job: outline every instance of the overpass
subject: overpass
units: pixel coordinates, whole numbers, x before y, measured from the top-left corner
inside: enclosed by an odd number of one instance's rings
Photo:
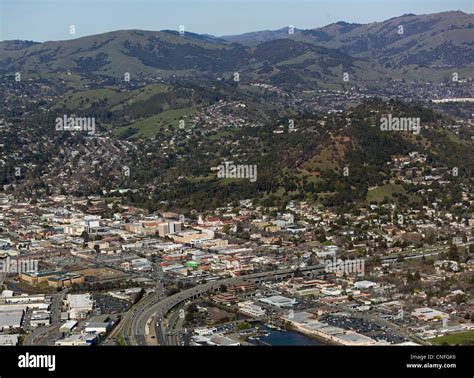
[[[191,300],[196,300],[212,292],[219,292],[221,285],[232,285],[247,282],[258,283],[270,280],[284,280],[295,276],[297,273],[306,277],[326,274],[324,265],[317,265],[308,267],[292,269],[293,268],[272,271],[255,273],[238,277],[227,278],[216,281],[206,283],[180,292],[160,300],[160,295],[153,294],[139,302],[134,308],[133,312],[126,316],[125,327],[127,333],[126,340],[132,345],[142,345],[138,341],[145,340],[144,336],[151,317],[156,318],[160,324],[155,331],[158,339],[165,344],[167,343],[166,330],[162,329],[161,321],[170,310],[182,303]]]
[[[306,267],[292,268],[283,269],[266,272],[255,273],[237,277],[227,278],[203,284],[180,292],[171,296],[162,299],[162,294],[153,294],[137,304],[134,311],[136,313],[127,314],[127,327],[130,331],[129,339],[132,345],[143,345],[137,342],[139,339],[144,340],[145,330],[149,323],[149,318],[154,318],[158,321],[159,325],[155,322],[155,332],[157,336],[157,340],[163,345],[168,344],[167,330],[163,328],[161,321],[169,311],[178,305],[186,301],[199,299],[211,292],[216,292],[220,290],[221,285],[232,285],[245,282],[259,283],[272,280],[281,281],[297,276],[308,277],[314,278],[326,275],[325,266],[320,264]],[[413,252],[398,254],[394,256],[387,256],[381,257],[381,262],[389,262],[401,257],[411,259],[432,256],[436,255],[445,250],[447,247],[427,249],[426,253],[413,253]]]

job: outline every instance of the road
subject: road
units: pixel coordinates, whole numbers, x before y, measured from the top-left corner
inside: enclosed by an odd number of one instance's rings
[[[303,274],[325,274],[325,265],[318,265],[294,269],[284,269],[267,272],[256,273],[240,277],[228,278],[206,283],[180,292],[168,297],[164,297],[163,274],[158,262],[156,262],[157,266],[155,269],[157,281],[157,291],[144,298],[125,314],[124,318],[118,328],[111,335],[115,336],[121,333],[127,345],[177,345],[178,341],[176,335],[172,335],[175,313],[167,322],[166,316],[172,308],[190,299],[196,298],[210,291],[217,291],[221,285],[232,285],[244,281],[260,282],[266,280],[289,277],[298,270]],[[422,254],[410,251],[400,254],[406,259],[415,259],[437,255],[448,248],[444,246],[427,248]],[[389,261],[399,256],[382,256],[381,261]],[[153,323],[154,329],[149,328]],[[391,326],[397,327],[387,321]],[[401,333],[401,329],[396,330]]]
[[[59,328],[61,311],[62,303],[64,299],[67,292],[67,289],[52,296],[52,301],[50,309],[51,313],[51,322],[50,326],[37,328],[27,335],[23,341],[23,345],[45,345],[42,341],[48,335],[55,332],[59,332]]]
[[[52,325],[52,324],[46,327],[41,327],[36,329],[26,336],[26,337],[23,342],[23,345],[43,345],[45,344],[41,341],[51,333],[60,331],[57,325]]]
[[[148,295],[143,298],[128,311],[114,331],[110,333],[109,338],[116,338],[121,334],[126,345],[145,345],[149,344],[151,340],[147,340],[146,335],[151,332],[146,328],[154,323],[155,342],[151,344],[168,345],[172,338],[167,335],[168,331],[163,321],[170,309],[191,297],[200,295],[212,289],[217,289],[223,284],[237,283],[240,279],[230,278],[205,284],[189,289],[168,297],[164,297],[164,287],[162,282],[158,287],[156,292]],[[149,321],[153,318],[153,323]]]
[[[285,269],[267,272],[263,272],[237,277],[227,278],[207,283],[188,289],[182,291],[169,297],[163,298],[163,293],[159,291],[148,296],[134,306],[125,316],[123,320],[121,329],[110,335],[116,336],[120,331],[124,340],[127,345],[176,345],[178,342],[176,335],[171,335],[171,328],[174,323],[173,321],[166,323],[165,317],[172,308],[190,299],[196,298],[210,291],[218,291],[221,285],[231,285],[250,280],[265,280],[283,277],[293,274],[297,269]],[[324,266],[322,265],[307,267],[298,269],[303,272],[309,272],[324,273]],[[156,338],[152,339],[145,337],[151,331],[146,329],[152,324],[150,318],[154,318],[153,323],[155,328],[154,331]]]

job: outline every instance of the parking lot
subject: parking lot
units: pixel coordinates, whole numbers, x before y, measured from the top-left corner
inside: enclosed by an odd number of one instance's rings
[[[126,301],[103,294],[94,294],[93,296],[96,306],[100,313],[105,314],[109,314],[122,313],[126,311],[129,307],[130,303],[126,302]]]
[[[384,340],[391,343],[399,343],[407,340],[406,339],[396,334],[391,330],[374,323],[358,318],[345,315],[334,315],[326,314],[321,317],[320,320],[331,325],[363,334],[377,340]]]

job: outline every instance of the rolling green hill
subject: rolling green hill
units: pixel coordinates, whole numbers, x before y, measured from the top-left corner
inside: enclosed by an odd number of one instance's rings
[[[339,50],[318,46],[307,42],[282,39],[262,43],[257,46],[246,46],[217,39],[207,38],[192,34],[181,35],[169,32],[156,32],[131,30],[113,32],[65,41],[46,42],[39,44],[25,44],[9,42],[0,42],[0,70],[8,73],[21,72],[25,75],[50,74],[60,75],[68,72],[84,77],[98,76],[120,79],[128,72],[133,79],[146,77],[165,78],[180,77],[195,81],[223,79],[233,81],[235,72],[239,73],[241,82],[246,83],[254,81],[264,82],[284,86],[316,86],[323,83],[342,83],[342,74],[346,72],[352,75],[351,80],[362,82],[387,78],[386,69],[363,58],[354,58]]]
[[[305,30],[295,29],[294,34],[288,34],[288,28],[271,31],[254,32],[235,36],[223,37],[231,41],[251,45],[283,38],[311,43],[320,46],[339,49],[352,56],[369,58],[389,67],[406,67],[412,65],[439,68],[473,66],[474,22],[474,15],[457,11],[423,15],[417,15],[409,14],[383,21],[366,24],[352,24],[340,21],[320,28]]]
[[[342,73],[351,74],[351,84],[371,84],[405,76],[415,71],[420,79],[438,77],[453,69],[468,69],[467,76],[473,73],[474,16],[461,12],[446,12],[429,15],[405,15],[384,21],[367,24],[352,24],[340,22],[316,29],[304,30],[295,29],[294,34],[288,34],[288,28],[271,31],[256,32],[220,38],[192,33],[179,34],[173,31],[122,30],[70,40],[39,43],[20,41],[10,41],[0,42],[0,72],[8,73],[21,72],[26,75],[51,73],[60,74],[69,71],[82,77],[95,75],[120,79],[128,72],[132,78],[154,77],[161,78],[183,77],[193,80],[224,78],[231,81],[235,72],[239,72],[241,82],[259,81],[276,85],[313,87],[335,83],[342,85]]]

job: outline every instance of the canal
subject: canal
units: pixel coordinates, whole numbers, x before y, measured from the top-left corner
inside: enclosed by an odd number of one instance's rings
[[[303,346],[326,345],[321,341],[317,340],[296,332],[292,331],[280,331],[268,328],[269,327],[262,327],[262,330],[269,332],[269,336],[261,336],[256,342],[257,345],[285,346]]]

